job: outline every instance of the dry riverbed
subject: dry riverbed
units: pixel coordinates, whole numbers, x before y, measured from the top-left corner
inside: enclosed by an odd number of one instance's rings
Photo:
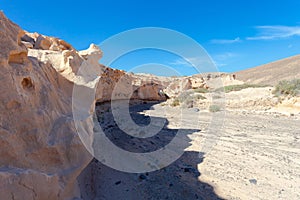
[[[194,199],[292,199],[296,200],[300,199],[300,131],[299,116],[287,116],[269,113],[256,113],[236,111],[224,111],[213,113],[192,108],[172,107],[154,103],[141,104],[139,103],[131,106],[131,116],[135,121],[145,125],[149,122],[149,116],[166,119],[167,123],[159,134],[146,140],[132,137],[122,133],[114,123],[107,104],[96,107],[99,115],[101,116],[100,123],[106,134],[115,144],[129,151],[138,152],[152,151],[164,146],[174,137],[178,130],[185,130],[187,135],[181,139],[187,142],[187,146],[182,157],[167,167],[157,171],[139,174],[121,172],[110,168],[95,160],[87,167],[80,177],[84,199]]]

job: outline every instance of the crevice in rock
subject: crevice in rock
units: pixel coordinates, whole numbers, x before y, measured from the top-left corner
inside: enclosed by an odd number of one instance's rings
[[[32,196],[34,200],[37,198],[37,194],[34,188],[32,188],[21,182],[21,179],[19,182],[19,186],[20,185],[29,190],[33,193],[33,196]]]
[[[11,192],[11,196],[12,200],[16,200],[15,199],[13,192]]]

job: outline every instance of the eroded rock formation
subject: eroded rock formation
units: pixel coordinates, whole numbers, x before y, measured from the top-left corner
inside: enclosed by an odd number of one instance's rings
[[[97,90],[95,100],[102,101],[107,101],[113,98],[119,99],[131,97],[146,100],[162,100],[166,97],[157,92],[165,86],[145,81],[119,70],[113,70],[98,63],[102,53],[97,46],[93,45],[87,50],[78,52],[70,45],[62,40],[34,33],[28,33],[22,30],[0,12],[0,59],[1,69],[0,74],[1,84],[0,145],[0,194],[2,199],[72,199],[80,196],[76,179],[78,175],[86,166],[92,158],[81,142],[75,130],[72,112],[72,93],[74,84],[80,84],[90,82],[83,77],[77,74],[80,66],[85,63],[94,75],[91,79],[96,79],[101,76],[97,86]],[[121,81],[120,87],[114,87]]]
[[[72,104],[72,83],[49,62],[45,62],[37,57],[32,56],[32,52],[28,54],[27,46],[22,42],[25,32],[21,30],[18,26],[5,17],[1,11],[0,16],[0,38],[1,88],[0,141],[0,167],[0,191],[1,199],[71,199],[80,195],[77,187],[76,178],[92,158],[81,143],[73,124],[71,104]],[[54,51],[49,54],[58,54],[59,53]],[[42,54],[47,52],[39,52],[36,54]],[[68,50],[71,54],[73,50]]]
[[[77,180],[78,175],[85,168],[92,158],[80,140],[75,128],[72,110],[72,95],[74,84],[81,85],[97,84],[94,102],[89,102],[91,106],[90,115],[94,110],[94,103],[121,99],[164,100],[168,97],[164,93],[171,96],[187,89],[207,86],[203,78],[179,78],[157,77],[150,75],[135,75],[119,70],[114,70],[98,63],[102,55],[101,51],[97,46],[92,44],[87,50],[78,51],[61,39],[46,36],[36,33],[30,33],[23,31],[20,27],[9,20],[0,11],[0,78],[1,82],[0,127],[0,193],[1,199],[69,199],[80,198]],[[82,65],[87,66],[89,77],[84,77],[79,70]]]

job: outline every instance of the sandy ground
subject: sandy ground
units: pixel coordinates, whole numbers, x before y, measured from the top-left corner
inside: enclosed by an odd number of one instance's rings
[[[198,168],[201,173],[200,180],[207,182],[214,186],[217,194],[227,199],[300,199],[300,136],[299,131],[300,125],[298,119],[253,114],[227,113],[223,129],[219,140],[210,153],[205,158],[204,162],[198,165]]]
[[[166,125],[158,135],[145,139],[134,138],[122,133],[114,123],[110,111],[104,106],[97,107],[98,113],[103,117],[99,120],[107,136],[117,145],[129,151],[136,152],[142,152],[153,151],[164,146],[170,142],[178,130],[185,130],[186,135],[182,139],[187,144],[182,157],[167,167],[157,171],[140,174],[127,173],[114,170],[95,160],[89,165],[81,175],[79,179],[83,193],[82,199],[190,199],[300,199],[300,129],[299,118],[267,113],[260,114],[236,110],[211,113],[193,108],[186,108],[163,106],[159,104],[138,104],[131,107],[131,117],[141,125],[149,123],[149,116],[168,120]]]

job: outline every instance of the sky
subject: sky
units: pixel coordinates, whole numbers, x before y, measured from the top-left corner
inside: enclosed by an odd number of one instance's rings
[[[277,1],[273,0],[244,0],[184,0],[118,1],[110,0],[86,1],[54,0],[43,3],[36,1],[25,2],[20,0],[1,0],[0,10],[3,10],[6,16],[26,30],[60,38],[73,45],[76,49],[81,50],[88,48],[90,43],[100,45],[110,37],[128,30],[145,27],[157,27],[175,31],[183,34],[200,44],[216,66],[218,71],[225,72],[233,72],[257,66],[295,55],[300,54],[300,0],[294,0]],[[199,52],[199,56],[183,57],[177,54],[159,49],[144,48],[121,55],[110,64],[111,67],[136,72],[147,72],[162,75],[189,75],[200,72],[190,63],[202,64],[203,52]],[[111,53],[103,47],[104,57]],[[111,47],[120,48],[118,44],[114,43]],[[174,40],[172,44],[176,45],[178,41]],[[132,38],[127,43],[134,42]]]

